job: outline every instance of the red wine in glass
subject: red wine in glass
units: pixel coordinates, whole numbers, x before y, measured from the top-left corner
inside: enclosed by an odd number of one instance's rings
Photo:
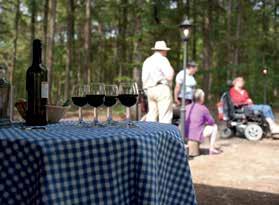
[[[131,107],[137,103],[138,92],[138,88],[136,83],[132,82],[127,82],[129,83],[121,83],[119,86],[119,94],[118,96],[120,103],[126,107],[126,114],[125,127],[136,127],[136,126],[131,120],[131,111],[130,107]]]
[[[111,107],[116,104],[117,100],[117,96],[105,96],[104,103],[105,106],[107,107]]]
[[[134,94],[121,94],[118,96],[120,103],[121,101],[121,104],[127,107],[131,107],[136,104],[138,95]]]
[[[87,104],[87,100],[86,97],[72,97],[73,104],[79,107],[83,107],[84,106]]]
[[[104,99],[105,95],[86,95],[86,98],[89,105],[96,108],[104,104]]]
[[[89,105],[93,107],[94,114],[94,118],[92,123],[92,127],[99,127],[103,126],[98,120],[98,112],[97,108],[102,105],[103,105],[104,101],[105,93],[104,84],[102,83],[91,83],[91,84],[87,86],[86,98]]]
[[[79,107],[79,125],[80,127],[83,122],[82,109],[83,105],[84,107],[87,103],[87,100],[85,96],[86,90],[86,86],[84,85],[76,85],[73,87],[72,96],[72,100],[73,104]]]

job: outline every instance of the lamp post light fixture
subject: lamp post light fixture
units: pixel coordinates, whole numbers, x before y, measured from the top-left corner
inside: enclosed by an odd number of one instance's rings
[[[265,77],[268,73],[267,67],[266,69],[265,67],[262,71],[263,75],[265,75]]]
[[[186,144],[186,146],[188,141],[187,140],[185,137],[185,113],[186,109],[185,107],[185,103],[186,97],[185,99],[186,91],[186,75],[187,57],[187,43],[189,39],[192,25],[192,21],[190,20],[186,17],[179,26],[181,30],[183,43],[184,44],[183,53],[183,65],[184,73],[183,77],[182,94],[182,103],[180,111],[180,128],[182,136],[185,141]],[[187,153],[188,151],[188,146],[187,148]]]
[[[184,42],[187,41],[188,41],[190,34],[190,33],[192,26],[192,21],[190,20],[186,17],[179,26],[182,32],[182,38]]]

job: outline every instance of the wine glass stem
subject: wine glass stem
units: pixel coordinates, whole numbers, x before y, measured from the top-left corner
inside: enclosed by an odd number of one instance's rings
[[[79,123],[82,123],[83,118],[82,113],[82,109],[83,108],[79,107]]]
[[[112,120],[112,111],[111,107],[107,107],[107,120],[110,121]]]
[[[98,122],[98,111],[96,107],[94,107],[94,121],[95,123]]]
[[[132,120],[130,119],[131,117],[131,112],[130,107],[126,107],[126,120],[129,122]]]

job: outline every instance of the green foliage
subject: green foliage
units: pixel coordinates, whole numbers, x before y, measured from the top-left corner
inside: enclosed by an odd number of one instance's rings
[[[209,86],[213,104],[217,100],[221,92],[227,89],[226,82],[238,74],[244,76],[247,82],[247,88],[256,102],[263,102],[263,88],[266,83],[268,87],[268,100],[274,104],[279,104],[279,35],[278,31],[279,17],[278,5],[275,0],[255,1],[232,1],[231,30],[227,29],[228,17],[228,1],[210,1],[199,0],[190,2],[188,14],[195,22],[195,33],[190,40],[188,50],[189,59],[195,59],[199,65],[199,71],[197,78],[201,87],[206,75],[211,77],[211,82]],[[106,83],[132,79],[132,70],[136,67],[141,67],[143,60],[152,53],[151,48],[156,40],[165,40],[172,50],[169,54],[169,58],[176,72],[181,71],[182,59],[182,53],[181,40],[178,25],[186,14],[186,1],[180,0],[99,0],[93,0],[92,5],[92,18],[91,61],[92,77],[93,81],[102,81]],[[14,70],[14,83],[16,87],[18,97],[25,97],[25,73],[31,62],[30,56],[31,52],[31,11],[32,3],[36,3],[36,10],[35,37],[43,40],[44,6],[44,0],[20,0],[20,11],[16,66]],[[67,0],[59,0],[57,6],[57,15],[54,54],[53,77],[53,97],[63,95],[64,88],[67,53],[66,47],[67,43]],[[10,70],[13,64],[15,27],[16,0],[0,0],[0,63],[5,64]],[[74,60],[70,76],[71,84],[83,82],[78,77],[83,68],[84,44],[85,0],[76,0],[75,4],[74,47]],[[210,68],[205,68],[204,50],[206,45],[204,39],[208,34],[212,51],[212,55]],[[205,33],[204,28],[205,18],[209,16],[208,8],[211,8],[211,33]],[[232,56],[237,47],[239,51],[239,62],[235,63]],[[240,37],[236,37],[238,17],[240,13]],[[267,67],[269,71],[268,77],[264,77],[261,72],[263,67]],[[241,10],[237,10],[240,4]],[[120,77],[120,69],[123,69]]]

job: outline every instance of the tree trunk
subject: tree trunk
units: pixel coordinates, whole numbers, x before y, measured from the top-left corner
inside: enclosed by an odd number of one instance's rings
[[[119,52],[119,71],[118,76],[121,77],[122,77],[124,72],[125,64],[127,60],[126,58],[127,58],[126,52],[127,48],[126,38],[128,19],[128,0],[121,0],[120,11],[119,26],[119,30],[118,47],[117,45]]]
[[[78,53],[77,60],[78,58],[77,63],[78,61],[77,67],[78,71],[77,69],[77,82],[82,82],[84,78],[83,74],[82,74],[84,70],[84,60],[83,53],[84,53],[83,49],[84,41],[83,36],[84,26],[81,22],[79,25],[78,23]]]
[[[31,0],[30,4],[31,2],[31,43],[32,43],[35,37],[35,33],[36,27],[35,29],[36,24],[35,26],[36,22],[36,13],[37,11],[36,0]]]
[[[49,3],[49,10],[50,14],[48,20],[48,24],[47,43],[47,59],[48,73],[49,91],[49,100],[50,104],[52,100],[51,98],[52,84],[52,79],[53,61],[53,57],[54,39],[55,35],[56,19],[56,7],[57,1],[55,0],[50,0]]]
[[[181,35],[180,31],[179,34],[177,31],[175,38],[174,36],[176,46],[175,46],[174,50],[177,50],[175,60],[173,64],[173,68],[174,67],[176,71],[176,69],[180,69],[182,68],[181,63],[182,61],[180,57],[181,57],[181,48],[182,42]],[[175,20],[176,24],[180,24],[183,19],[183,18],[185,11],[184,1],[182,0],[177,0],[177,8],[175,14],[176,12],[176,18]]]
[[[240,0],[238,1],[237,10],[237,19],[236,30],[234,47],[234,53],[233,64],[235,65],[239,65],[239,44],[241,29],[241,25],[242,9],[242,1]],[[237,70],[233,69],[233,77],[237,76],[236,75],[236,71]]]
[[[36,13],[37,11],[36,0],[31,0],[30,5],[31,3],[30,7],[31,5],[31,25],[30,23],[31,29],[30,27],[31,31],[30,47],[32,47],[33,43],[34,38],[35,40],[36,24]],[[31,48],[30,59],[32,59],[32,50]]]
[[[211,37],[212,19],[212,5],[210,0],[208,0],[207,7],[206,11],[203,18],[203,41],[204,45],[203,54],[203,65],[205,73],[204,72],[203,83],[203,87],[206,94],[207,92],[207,96],[209,100],[211,97],[211,80],[212,82],[210,70],[212,65],[212,57],[213,55],[211,41]]]
[[[141,34],[142,32],[142,28],[141,15],[140,11],[137,11],[136,13],[135,20],[135,24],[134,35],[137,36],[134,41],[133,60],[136,66],[134,68],[133,74],[133,78],[137,83],[140,88],[142,87],[141,82],[142,84],[141,75],[141,71],[140,66],[142,61],[142,57],[140,49],[139,49],[141,44],[142,38]],[[137,5],[143,5],[144,2],[141,0],[136,0],[135,3]]]
[[[190,15],[190,0],[186,0],[185,8],[186,16],[189,17],[190,17],[191,13]]]
[[[99,23],[98,28],[99,41],[98,44],[98,51],[97,56],[98,54],[98,59],[96,59],[99,69],[94,71],[94,79],[92,80],[100,82],[105,82],[106,79],[105,79],[107,68],[105,61],[105,53],[106,49],[105,40],[105,32],[103,26],[105,26],[101,23]],[[97,76],[98,74],[98,78],[96,78]],[[110,75],[111,77],[111,72]]]
[[[269,19],[266,9],[267,11],[267,3],[269,3],[265,0],[263,0],[262,3],[263,4],[262,7],[262,23],[263,37],[262,55],[262,63],[265,67],[267,55],[268,51],[267,52],[268,42],[269,25]]]
[[[186,16],[190,18],[190,14],[191,16],[190,11],[190,0],[187,0],[185,6]],[[189,53],[191,53],[187,51],[189,51],[190,44],[189,46],[190,42],[189,40],[186,46],[187,47],[186,50],[187,48],[186,57],[186,62],[189,62],[189,55],[190,57]]]
[[[161,22],[159,12],[160,11],[159,6],[158,7],[159,1],[157,0],[153,0],[153,17],[156,24],[160,24]]]
[[[231,36],[232,14],[232,0],[228,0],[227,5],[227,25],[226,34],[227,50],[227,65],[232,64],[232,59],[231,55],[232,51],[231,44]],[[227,69],[227,80],[230,80],[232,76],[232,75],[229,69]]]
[[[195,62],[197,58],[197,37],[196,33],[197,35],[196,28],[197,28],[195,24],[196,21],[197,23],[197,8],[196,8],[197,6],[196,1],[193,1],[193,21],[194,23],[192,31],[192,58]]]
[[[277,33],[278,32],[278,28],[279,24],[275,22],[279,22],[278,21],[279,12],[278,14],[279,5],[278,0],[274,0],[273,5],[274,3],[274,32]],[[274,35],[275,37],[275,38],[279,36]]]
[[[278,26],[279,24],[275,22],[278,22],[278,18],[279,14],[278,13],[279,5],[278,0],[274,0],[273,5],[274,3],[274,23],[273,27],[274,31],[275,34],[278,33]],[[278,86],[273,86],[273,93],[274,97],[278,97]],[[279,39],[278,36],[279,35],[274,35],[274,42],[278,42]],[[276,53],[273,54],[276,55],[277,52],[277,56],[278,56],[278,51],[274,50],[275,53],[276,51]],[[277,57],[277,65],[279,64],[279,61]],[[275,80],[274,84],[276,82]]]
[[[89,83],[91,80],[91,41],[91,0],[86,0],[86,16],[84,30],[84,66],[83,79],[85,83]]]
[[[71,91],[70,84],[70,72],[72,71],[73,63],[73,48],[74,30],[74,0],[68,0],[67,5],[67,28],[67,57],[66,62],[65,79],[66,77],[65,82],[64,91],[65,99],[68,99],[70,95],[70,89]]]
[[[46,58],[47,38],[48,22],[48,14],[49,6],[48,8],[49,2],[49,0],[45,0],[44,7],[44,13],[43,28],[44,40],[43,44],[46,46],[43,46],[43,61],[46,62]]]
[[[13,82],[14,70],[16,70],[17,53],[17,48],[18,34],[19,26],[20,10],[20,0],[17,0],[16,3],[15,7],[16,7],[15,21],[14,22],[15,35],[13,43],[13,64],[10,71],[9,80],[13,86]]]

